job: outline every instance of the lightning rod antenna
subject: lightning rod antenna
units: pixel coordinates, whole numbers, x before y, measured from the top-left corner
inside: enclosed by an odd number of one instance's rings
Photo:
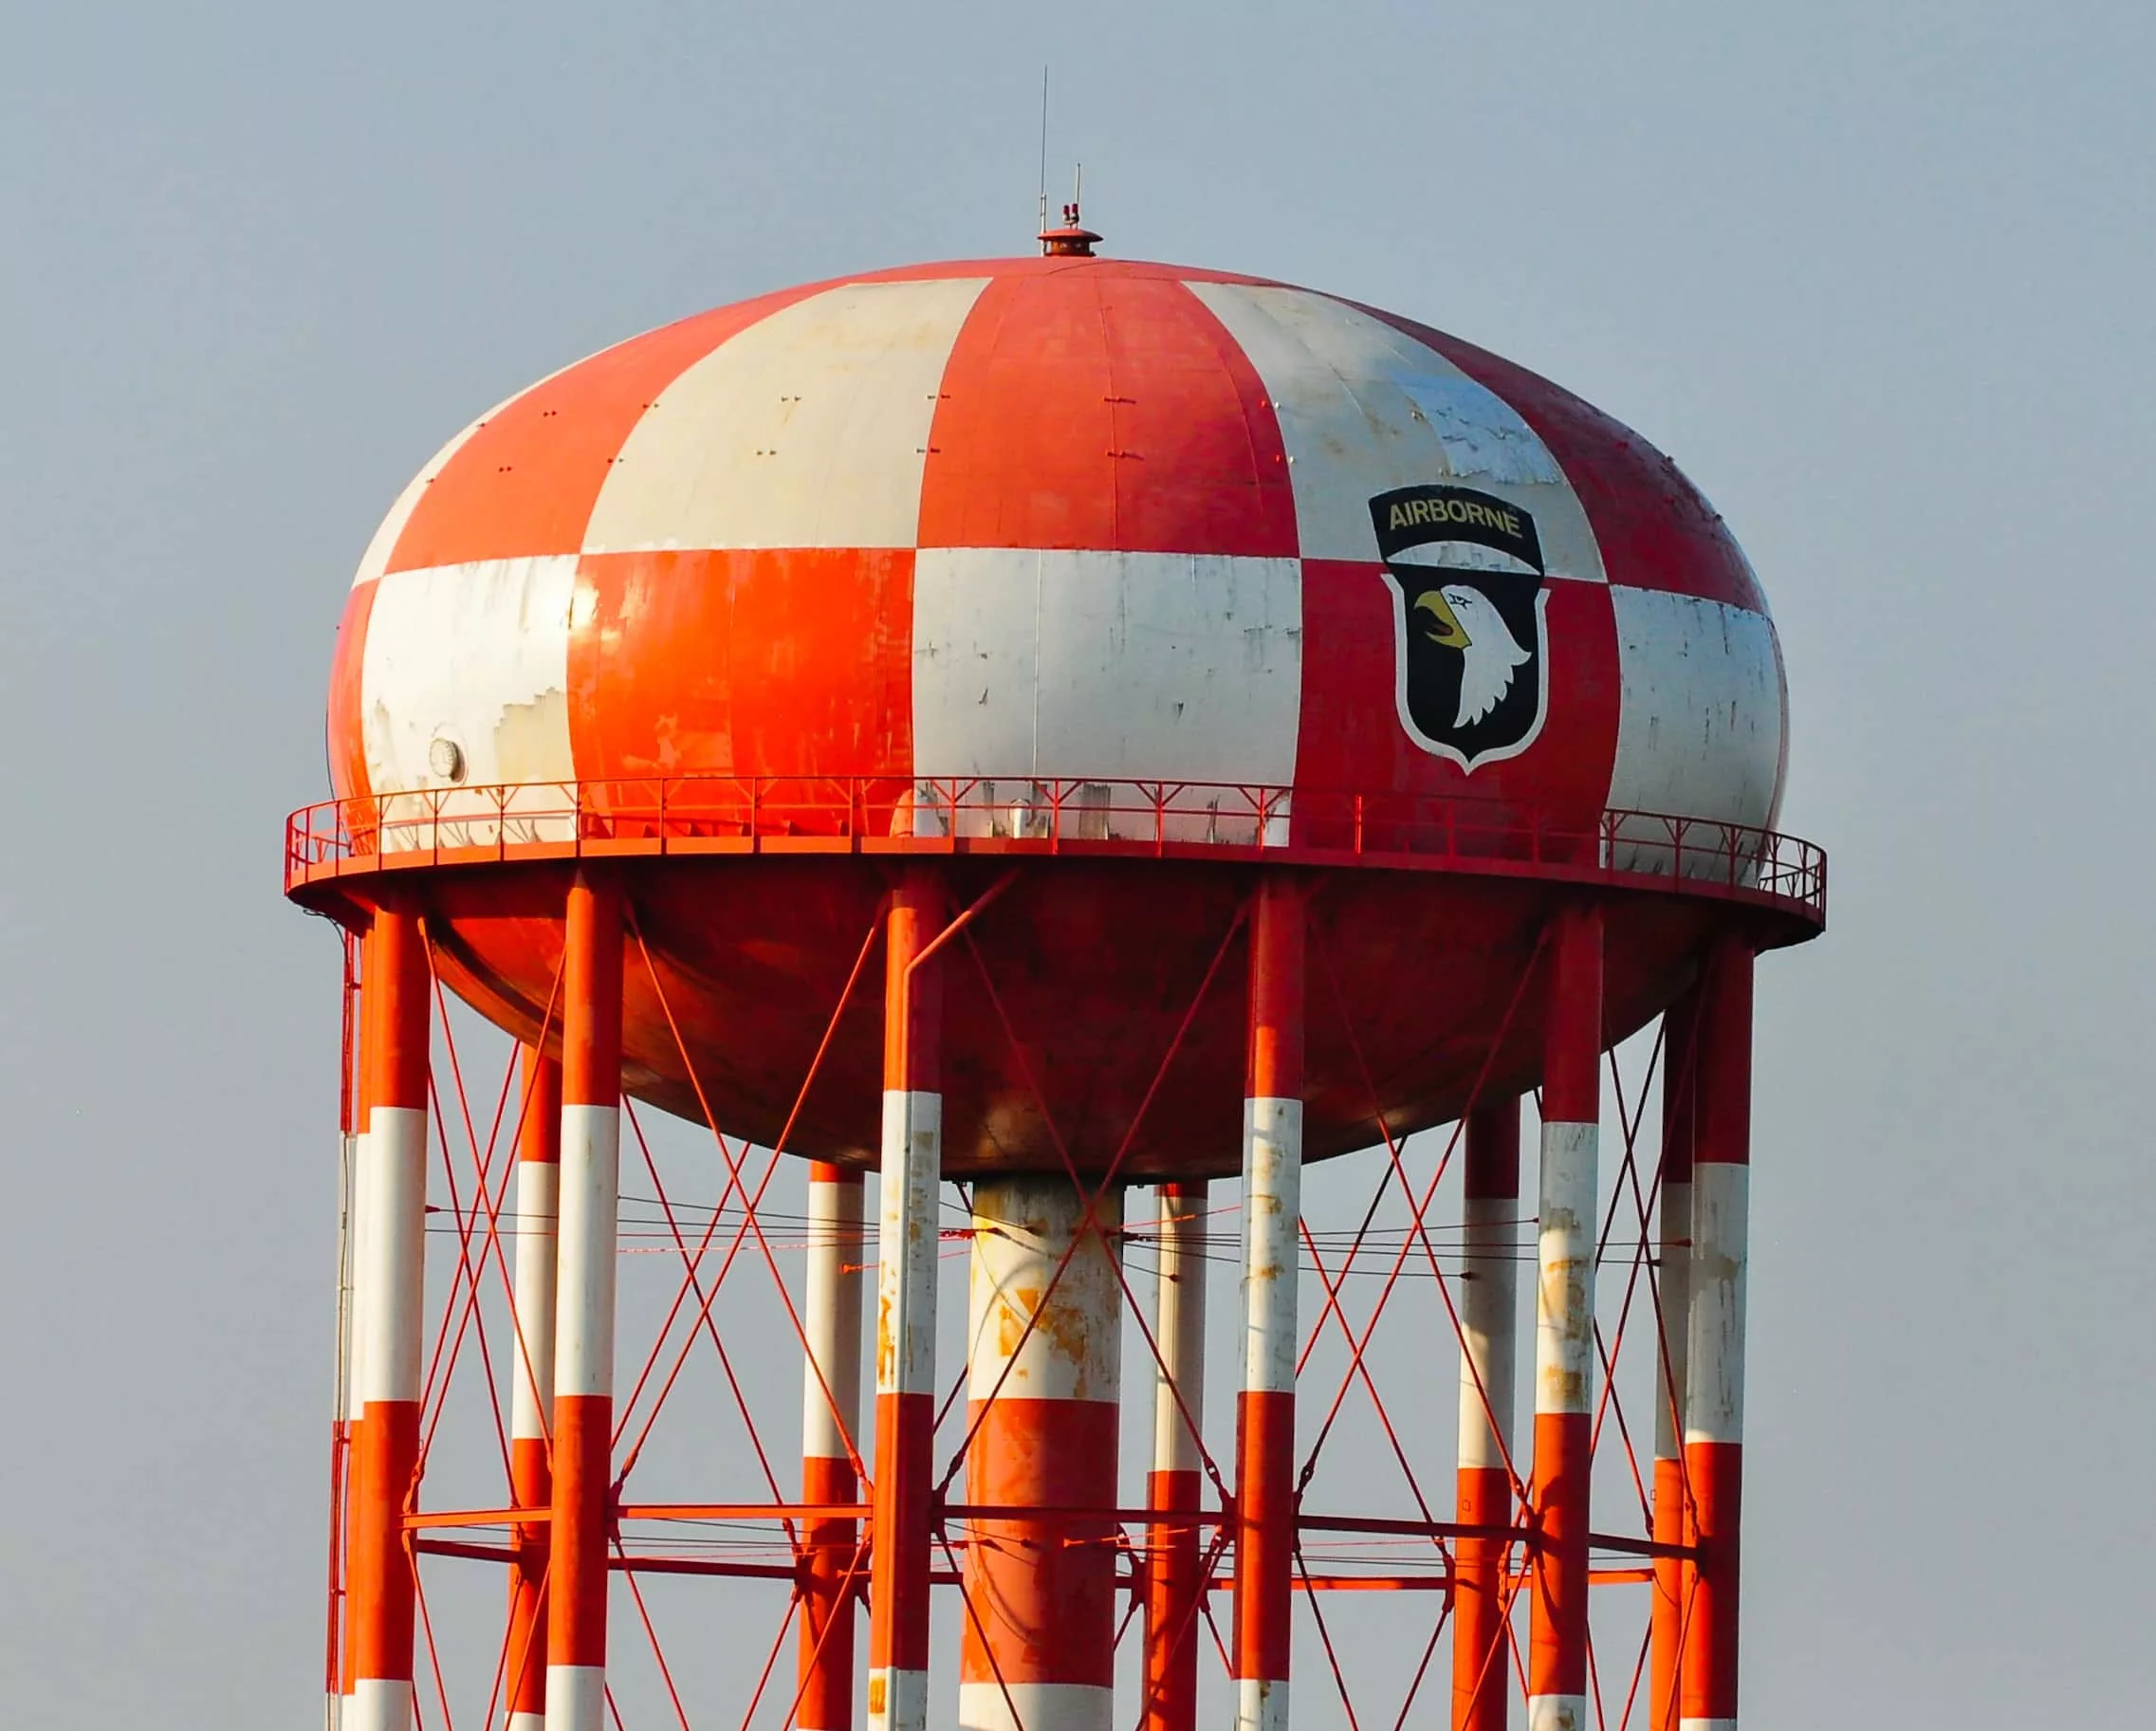
[[[1038,212],[1040,229],[1044,230],[1047,226],[1046,169],[1049,112],[1049,64],[1044,63],[1042,71],[1040,139],[1039,199]]]

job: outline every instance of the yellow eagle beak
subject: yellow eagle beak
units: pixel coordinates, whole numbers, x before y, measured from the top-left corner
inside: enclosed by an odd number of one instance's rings
[[[1429,639],[1444,646],[1463,650],[1470,646],[1471,640],[1441,592],[1433,590],[1424,593],[1414,603],[1414,609],[1431,616],[1424,627]]]

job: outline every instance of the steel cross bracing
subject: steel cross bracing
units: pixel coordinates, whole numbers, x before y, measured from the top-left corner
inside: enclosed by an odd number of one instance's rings
[[[636,1188],[624,1194],[619,1256],[656,1327],[634,1353],[614,1424],[608,1573],[618,1582],[606,1703],[615,1723],[789,1725],[802,1690],[774,1681],[802,1609],[811,1520],[860,1522],[839,1575],[865,1602],[874,1495],[868,1452],[822,1387],[862,1491],[851,1503],[812,1503],[791,1495],[795,1384],[771,1396],[737,1360],[741,1348],[719,1300],[751,1274],[766,1326],[783,1315],[794,1363],[814,1362],[784,1260],[805,1246],[804,1221],[774,1201],[787,1136],[759,1154],[709,1121],[711,1188],[694,1205],[681,1197],[633,1103],[625,1102]],[[1329,1163],[1303,1193],[1301,1280],[1314,1296],[1296,1362],[1301,1407],[1295,1551],[1301,1713],[1318,1718],[1322,1675],[1347,1725],[1405,1725],[1428,1701],[1456,1598],[1456,1544],[1465,1538],[1502,1541],[1503,1614],[1478,1667],[1528,1689],[1523,1629],[1539,1526],[1530,1477],[1513,1444],[1502,1456],[1519,1515],[1497,1528],[1455,1521],[1441,1475],[1462,1335],[1460,1228],[1445,1215],[1462,1127],[1407,1147],[1373,1116],[1372,1151]],[[476,1112],[466,1071],[472,1019],[452,1010],[437,975],[428,1207],[432,1289],[416,1463],[400,1507],[425,1672],[413,1705],[417,1723],[499,1725],[531,1653],[470,1588],[471,1564],[515,1565],[552,1510],[515,1501],[507,1402],[534,1373],[510,1257],[521,1225],[511,1196],[515,1150],[532,1103],[513,1048],[487,1111]],[[1598,1726],[1644,1725],[1655,1567],[1694,1554],[1654,1532],[1653,1471],[1641,1462],[1637,1425],[1676,1403],[1654,1231],[1663,1168],[1641,1135],[1650,1096],[1692,1060],[1657,1032],[1607,1058],[1622,1156],[1604,1188],[1594,1261],[1608,1274],[1595,1315],[1593,1710]],[[1001,1385],[965,1418],[963,1370],[939,1403],[931,1584],[954,1594],[940,1626],[978,1620],[962,1560],[997,1519],[1109,1529],[1128,1606],[1117,1640],[1137,1612],[1151,1509],[1131,1499],[1115,1507],[1052,1510],[969,1504],[951,1495]],[[638,1473],[700,1365],[716,1378],[739,1434],[670,1438],[703,1460],[710,1492],[638,1498]],[[1204,1534],[1200,1590],[1183,1621],[1226,1673],[1229,1653],[1210,1601],[1232,1578],[1231,1484],[1194,1414],[1183,1409],[1211,1500],[1189,1518]],[[1049,1125],[1090,1226],[1193,1019],[1246,923],[1230,922],[1117,1153],[1099,1173],[1081,1173]],[[1001,882],[936,939],[973,969],[1044,1114],[1047,1107],[969,923],[993,899]],[[346,1427],[341,1413],[333,1439],[329,1678],[339,1677]],[[1331,1014],[1361,1062],[1355,1021],[1313,930],[1311,1014]],[[796,1096],[796,1117],[879,943],[872,923]],[[732,1581],[721,1667],[710,1661],[715,1622],[680,1589]],[[1154,1367],[1166,1362],[1130,1268],[1115,1263],[1124,1306]],[[627,953],[665,1008],[665,988],[628,911]],[[765,1595],[770,1644],[747,1639],[743,1593]],[[1121,1232],[1127,1257],[1141,1263],[1154,1234],[1135,1220]],[[1127,1688],[1117,1717],[1142,1725],[1153,1702]],[[1516,1253],[1531,1265],[1532,1204],[1522,1203]],[[1349,1623],[1324,1607],[1339,1592],[1363,1594]],[[1539,950],[1520,971],[1506,1026],[1542,960]],[[951,1226],[945,1256],[964,1256],[970,1226]],[[873,1234],[853,1240],[859,1268],[874,1262]],[[1679,1450],[1675,1471],[1687,1510],[1693,1496]],[[1239,1213],[1225,1202],[1207,1210],[1217,1228]],[[1233,1258],[1217,1236],[1209,1259]],[[1345,1196],[1360,1202],[1328,1225]]]

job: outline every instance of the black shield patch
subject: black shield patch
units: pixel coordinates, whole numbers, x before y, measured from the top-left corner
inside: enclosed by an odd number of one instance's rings
[[[1472,769],[1479,764],[1518,755],[1539,735],[1546,705],[1545,569],[1533,516],[1514,503],[1469,488],[1430,485],[1398,488],[1373,497],[1369,503],[1387,583],[1395,598],[1397,700],[1401,723],[1421,748]]]

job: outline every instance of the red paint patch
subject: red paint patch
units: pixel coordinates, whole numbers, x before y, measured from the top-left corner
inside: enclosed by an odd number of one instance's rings
[[[967,1556],[967,1592],[978,1611],[961,1628],[961,1676],[966,1681],[1110,1686],[1114,1680],[1117,1525],[1112,1519],[972,1520],[977,1544]],[[968,1422],[977,1428],[967,1457],[967,1501],[975,1503],[1057,1510],[1115,1508],[1118,1409],[1115,1402],[1003,1398],[968,1405]]]
[[[1568,580],[1548,582],[1545,625],[1550,663],[1546,716],[1540,733],[1520,756],[1467,770],[1417,746],[1400,718],[1396,701],[1395,599],[1375,563],[1306,560],[1304,563],[1302,709],[1296,771],[1297,787],[1323,791],[1391,790],[1541,807],[1589,821],[1603,809],[1614,759],[1621,691],[1613,614],[1604,586]]]
[[[577,772],[585,779],[683,774],[902,776],[911,774],[912,555],[910,550],[796,549],[587,554],[580,564],[569,654],[570,732]]]
[[[1292,492],[1278,428],[1256,372],[1213,315],[1181,283],[1125,269],[1004,274],[986,287],[967,319],[947,368],[926,464],[918,542],[923,546],[1069,548],[1292,557],[1297,545]]]

